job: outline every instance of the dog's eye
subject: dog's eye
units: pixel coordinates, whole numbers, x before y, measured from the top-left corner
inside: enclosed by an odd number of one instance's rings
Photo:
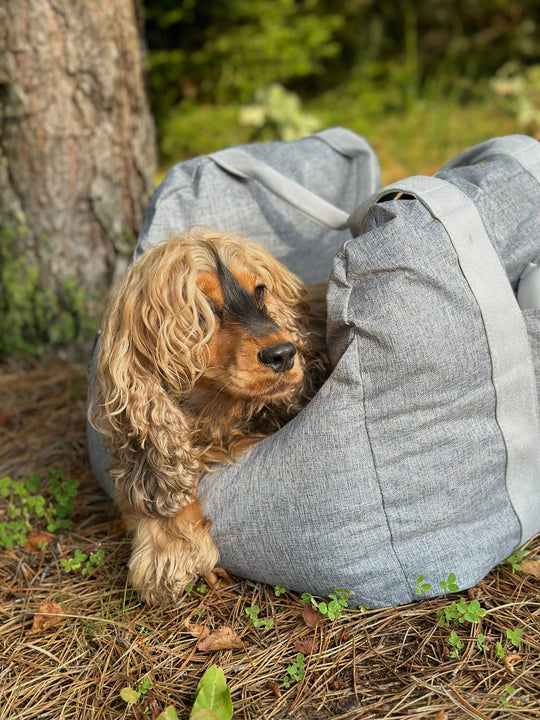
[[[254,291],[254,295],[257,301],[257,302],[262,303],[264,300],[265,295],[267,288],[264,284],[260,284],[255,287]]]

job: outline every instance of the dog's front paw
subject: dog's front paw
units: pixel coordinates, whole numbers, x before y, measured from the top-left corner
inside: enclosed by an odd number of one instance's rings
[[[143,601],[152,605],[163,605],[180,600],[187,586],[198,576],[203,576],[212,572],[218,561],[219,556],[208,530],[209,523],[203,516],[199,505],[196,501],[185,507],[175,518],[145,517],[139,522],[133,544],[133,550],[129,565],[131,581]]]

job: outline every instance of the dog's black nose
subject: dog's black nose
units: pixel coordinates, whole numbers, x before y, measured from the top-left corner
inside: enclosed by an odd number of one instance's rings
[[[269,367],[276,373],[285,372],[291,369],[294,364],[294,358],[296,354],[296,349],[293,343],[289,342],[270,345],[259,351],[258,358],[261,363]]]

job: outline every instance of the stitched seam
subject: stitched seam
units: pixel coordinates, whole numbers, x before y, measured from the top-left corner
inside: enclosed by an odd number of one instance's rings
[[[362,405],[364,417],[364,427],[369,446],[372,462],[374,474],[379,490],[379,494],[389,536],[391,549],[398,566],[401,571],[405,584],[409,589],[411,596],[411,600],[414,600],[414,590],[408,578],[397,551],[393,533],[385,502],[385,496],[383,491],[372,440],[369,428],[366,401],[365,383],[362,383],[363,390],[362,393]],[[358,346],[361,341],[357,334],[356,339],[356,351],[359,367],[360,367]],[[360,368],[360,374],[362,373]]]

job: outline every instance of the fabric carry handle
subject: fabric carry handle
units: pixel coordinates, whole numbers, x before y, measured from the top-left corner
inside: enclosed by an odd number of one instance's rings
[[[521,525],[521,544],[535,534],[540,513],[540,425],[535,376],[527,331],[522,315],[504,269],[486,231],[477,207],[467,195],[450,182],[437,177],[416,176],[388,186],[364,203],[354,214],[355,229],[365,225],[365,215],[371,206],[388,195],[401,193],[417,198],[445,228],[456,253],[463,274],[478,304],[482,317],[492,363],[492,377],[496,398],[496,417],[507,451],[506,479],[508,496]]]
[[[312,137],[323,141],[337,152],[345,157],[352,159],[362,154],[372,156],[373,152],[367,141],[353,132],[342,127],[332,127],[314,134]]]
[[[540,183],[540,143],[532,137],[521,135],[511,135],[503,137],[494,138],[467,150],[454,158],[443,166],[436,174],[442,173],[453,168],[471,165],[495,156],[506,156],[515,160]]]
[[[271,192],[320,224],[331,229],[342,230],[347,228],[348,213],[330,203],[264,162],[239,148],[233,147],[208,155],[219,167],[239,178],[256,180]],[[371,153],[367,142],[353,133],[342,128],[331,128],[311,136],[320,139],[342,155],[351,159],[365,153]]]

